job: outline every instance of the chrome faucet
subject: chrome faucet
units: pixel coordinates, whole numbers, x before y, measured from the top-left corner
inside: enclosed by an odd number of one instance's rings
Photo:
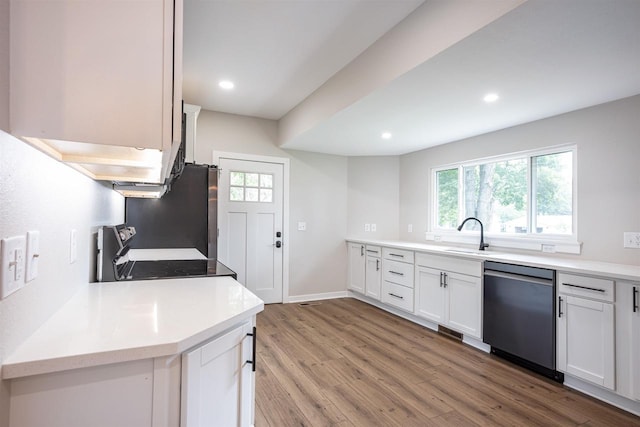
[[[466,222],[470,220],[474,220],[477,221],[480,225],[481,230],[480,231],[480,241],[479,250],[484,251],[487,246],[488,248],[490,244],[484,243],[484,238],[483,225],[481,221],[477,218],[473,217],[469,217],[465,219],[464,219],[462,223],[457,227],[458,231],[461,231]]]

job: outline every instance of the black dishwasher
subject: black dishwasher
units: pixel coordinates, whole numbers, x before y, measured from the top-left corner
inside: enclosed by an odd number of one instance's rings
[[[556,371],[555,356],[555,270],[523,266],[486,261],[484,265],[484,299],[483,322],[483,341],[491,346],[491,352],[497,355],[563,383],[563,374]]]

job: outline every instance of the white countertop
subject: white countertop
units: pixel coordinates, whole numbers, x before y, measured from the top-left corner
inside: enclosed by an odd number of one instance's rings
[[[427,253],[471,259],[511,263],[536,267],[553,269],[568,272],[608,277],[634,281],[640,281],[640,266],[584,260],[580,260],[549,256],[520,254],[496,251],[489,249],[482,251],[470,251],[474,253],[451,252],[450,250],[467,250],[463,248],[424,244],[412,242],[362,239],[358,238],[346,238],[347,241],[365,244],[403,249]]]
[[[205,256],[195,248],[159,248],[157,249],[130,249],[127,253],[128,259],[134,261],[146,261],[169,260],[205,260],[208,258]]]
[[[207,277],[100,283],[89,284],[79,291],[12,354],[2,364],[2,377],[6,379],[120,362],[179,354],[263,310],[263,301],[230,277]]]

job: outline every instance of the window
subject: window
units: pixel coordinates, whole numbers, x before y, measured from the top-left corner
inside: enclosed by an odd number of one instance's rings
[[[229,195],[230,201],[251,202],[271,203],[273,200],[273,174],[266,174],[232,171],[230,173],[230,184]]]
[[[565,237],[574,235],[574,161],[575,147],[509,156],[466,163],[434,170],[435,200],[434,230],[455,230],[465,217],[476,217],[482,221],[486,232],[501,235],[526,236],[548,236]],[[480,229],[476,222],[467,222],[466,230]]]

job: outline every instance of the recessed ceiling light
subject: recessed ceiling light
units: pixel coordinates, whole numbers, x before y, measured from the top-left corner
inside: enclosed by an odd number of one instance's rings
[[[383,132],[381,135],[382,138],[385,139],[390,139],[392,136],[393,135],[389,132]]]
[[[499,98],[499,96],[495,93],[490,93],[486,95],[483,98],[486,103],[492,103],[498,100]]]
[[[219,82],[219,87],[223,88],[221,89],[229,90],[234,88],[234,83],[228,80],[223,80]]]

